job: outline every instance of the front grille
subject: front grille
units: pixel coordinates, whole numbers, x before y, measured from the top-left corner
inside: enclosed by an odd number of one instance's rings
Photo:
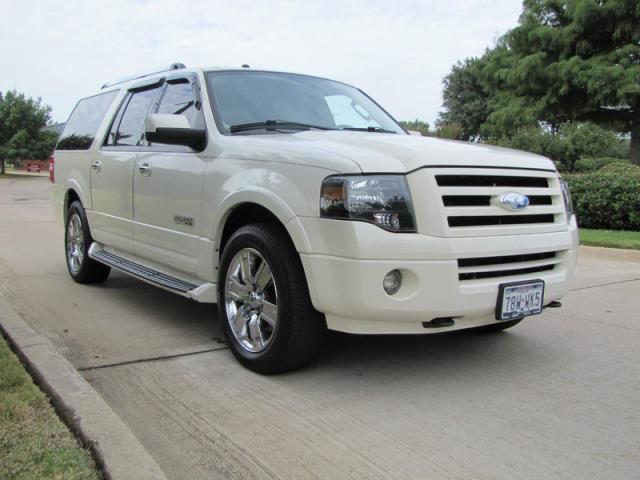
[[[475,257],[458,259],[458,275],[460,281],[513,276],[533,273],[553,270],[562,261],[558,252],[537,252],[539,253],[512,255],[485,257]]]
[[[444,169],[434,173],[435,179],[444,208],[445,224],[453,235],[486,235],[503,233],[508,234],[522,231],[522,227],[531,226],[526,232],[545,231],[564,222],[564,213],[561,193],[555,172],[535,171],[520,171],[506,170],[485,172],[477,168],[463,174],[449,173]],[[503,208],[500,199],[502,195],[510,192],[519,193],[528,197],[529,203],[527,207],[514,211]]]

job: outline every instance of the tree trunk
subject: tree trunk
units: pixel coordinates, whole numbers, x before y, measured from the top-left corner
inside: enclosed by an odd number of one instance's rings
[[[0,175],[4,175],[5,173],[5,161],[4,159],[0,159]]]
[[[640,166],[640,108],[636,108],[634,112],[632,125],[631,126],[631,135],[629,155],[629,160],[634,164]]]

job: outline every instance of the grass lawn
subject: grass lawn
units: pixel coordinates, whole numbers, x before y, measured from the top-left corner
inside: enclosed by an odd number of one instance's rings
[[[81,447],[76,439],[58,417],[44,393],[40,391],[0,334],[0,479],[57,479],[100,479],[89,452]]]
[[[579,230],[580,236],[580,243],[583,245],[615,248],[630,249],[640,249],[640,232],[587,229],[582,228]]]
[[[19,174],[7,173],[3,175],[1,173],[0,175],[0,179],[15,180],[28,180],[40,178],[44,178],[44,175],[29,175]]]

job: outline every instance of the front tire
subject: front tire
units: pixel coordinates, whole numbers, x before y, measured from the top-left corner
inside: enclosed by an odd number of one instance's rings
[[[224,249],[221,259],[218,285],[219,291],[219,315],[225,336],[232,352],[241,364],[258,373],[269,374],[287,371],[299,368],[311,361],[321,345],[326,329],[324,317],[314,309],[309,296],[306,280],[298,254],[287,235],[274,224],[250,224],[240,228],[231,236]]]
[[[107,280],[110,272],[111,268],[103,264],[92,259],[88,255],[88,251],[93,240],[90,234],[87,218],[83,208],[79,201],[74,201],[70,206],[67,213],[65,232],[65,255],[68,272],[74,281],[82,284],[101,283]]]

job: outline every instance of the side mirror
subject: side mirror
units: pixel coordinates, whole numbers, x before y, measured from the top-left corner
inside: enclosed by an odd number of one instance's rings
[[[410,135],[415,136],[422,136],[422,133],[420,131],[412,130],[407,130]]]
[[[206,130],[191,128],[185,116],[173,114],[151,114],[146,117],[145,122],[145,134],[148,141],[152,142],[175,145],[185,145],[197,151],[202,151],[206,146]]]

